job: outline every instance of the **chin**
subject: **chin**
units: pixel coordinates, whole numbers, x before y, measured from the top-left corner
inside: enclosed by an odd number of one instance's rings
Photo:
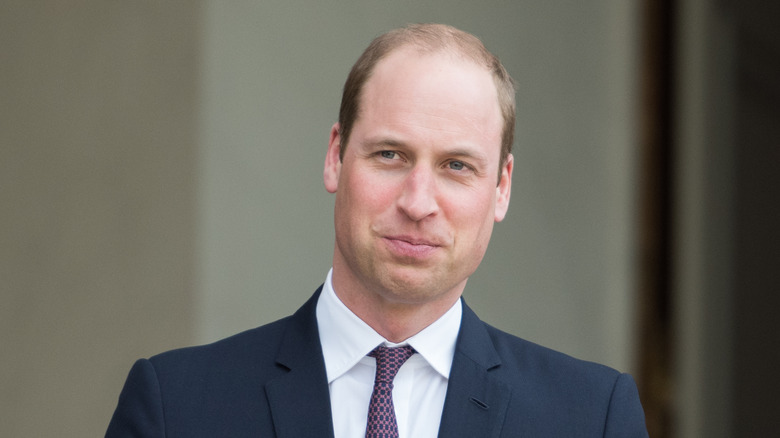
[[[387,299],[400,303],[407,304],[425,304],[442,298],[454,289],[454,285],[451,287],[442,287],[444,282],[436,278],[420,278],[413,276],[406,275],[404,276],[394,276],[385,279],[382,283],[382,288]]]

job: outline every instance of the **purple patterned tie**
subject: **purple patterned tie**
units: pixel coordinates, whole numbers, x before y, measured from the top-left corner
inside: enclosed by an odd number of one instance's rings
[[[374,387],[369,407],[366,434],[366,438],[399,438],[398,430],[392,396],[393,380],[399,369],[415,352],[413,348],[409,346],[391,348],[379,346],[367,355],[376,358],[377,363]]]

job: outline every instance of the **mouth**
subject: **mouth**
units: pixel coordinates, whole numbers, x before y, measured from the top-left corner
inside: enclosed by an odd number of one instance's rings
[[[428,239],[409,236],[400,235],[398,236],[385,236],[386,239],[396,241],[402,242],[406,243],[410,245],[421,246],[425,246],[436,247],[443,246],[437,241]]]
[[[384,240],[391,252],[403,258],[420,259],[427,258],[437,251],[442,245],[435,241],[427,239],[408,236],[385,236]]]

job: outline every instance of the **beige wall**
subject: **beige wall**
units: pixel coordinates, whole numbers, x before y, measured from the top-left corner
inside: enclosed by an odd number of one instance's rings
[[[326,276],[332,250],[332,198],[322,188],[321,169],[330,125],[335,121],[341,86],[351,63],[376,33],[410,22],[445,21],[478,34],[503,60],[520,85],[514,193],[508,219],[497,227],[486,261],[467,287],[466,299],[485,318],[501,328],[574,355],[630,370],[632,366],[633,294],[634,65],[636,34],[635,3],[615,0],[444,2],[342,1],[336,4],[306,1],[155,2],[50,1],[2,2],[0,84],[0,252],[2,355],[0,370],[0,436],[96,436],[104,430],[132,360],[177,346],[208,341],[276,319],[294,310]]]
[[[193,301],[196,125],[198,61],[198,9],[186,3],[153,2],[51,1],[39,2],[3,2],[0,17],[0,259],[0,437],[82,437],[102,435],[129,367],[135,358],[194,341]]]

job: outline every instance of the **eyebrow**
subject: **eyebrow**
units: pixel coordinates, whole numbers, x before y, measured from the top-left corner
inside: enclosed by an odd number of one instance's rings
[[[374,149],[384,147],[402,147],[406,144],[404,142],[390,138],[382,138],[377,140],[368,140],[362,143],[364,147],[370,148]]]
[[[449,150],[444,154],[448,156],[458,157],[462,157],[477,161],[481,164],[487,166],[489,160],[481,153],[476,154],[472,151],[467,149],[459,148]]]
[[[407,143],[406,142],[389,137],[385,137],[374,140],[368,140],[363,142],[363,146],[369,148],[394,147],[406,147]],[[442,155],[452,156],[467,157],[486,162],[489,160],[480,152],[476,153],[469,148],[456,146],[451,149],[446,149]]]

